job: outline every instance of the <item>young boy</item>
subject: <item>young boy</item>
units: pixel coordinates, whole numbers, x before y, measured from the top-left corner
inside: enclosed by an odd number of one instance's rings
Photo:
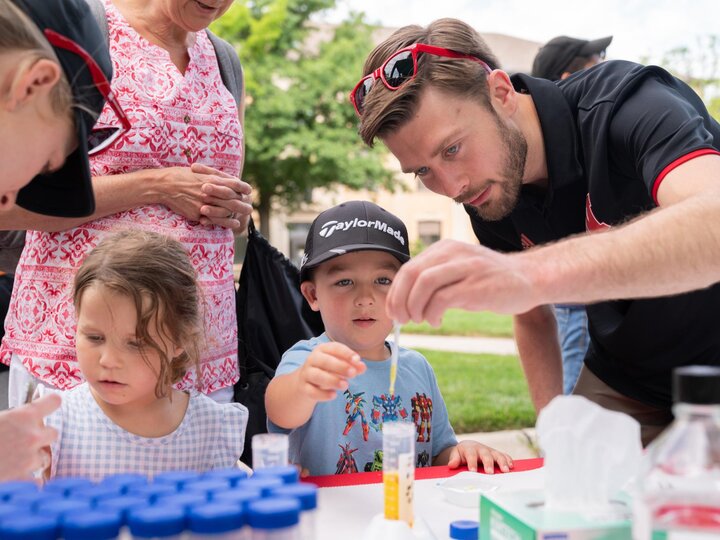
[[[473,441],[457,442],[431,366],[420,353],[400,347],[395,393],[388,395],[390,376],[390,348],[386,340],[393,324],[385,312],[385,297],[397,271],[410,257],[406,227],[397,217],[370,202],[352,201],[334,207],[320,214],[311,225],[301,266],[301,291],[313,310],[320,311],[326,330],[321,336],[298,343],[285,353],[266,392],[268,427],[271,432],[290,432],[290,459],[312,475],[380,470],[382,465],[382,426],[385,421],[401,420],[414,423],[417,431],[416,448],[416,466],[445,465],[455,468],[464,463],[474,472],[480,460],[486,472],[491,473],[496,462],[504,473],[513,467],[509,456]]]

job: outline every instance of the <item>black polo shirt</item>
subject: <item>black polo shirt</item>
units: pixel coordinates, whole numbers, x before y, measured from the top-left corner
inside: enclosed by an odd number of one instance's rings
[[[548,171],[548,189],[523,185],[518,204],[509,217],[497,222],[482,221],[472,207],[466,207],[475,233],[482,244],[500,251],[515,251],[575,234],[611,228],[657,206],[656,191],[666,174],[678,165],[701,154],[720,154],[720,125],[708,115],[707,110],[694,91],[662,69],[621,61],[608,61],[556,83],[519,74],[511,77],[516,90],[532,95],[538,113],[544,139]],[[591,344],[585,360],[586,366],[609,386],[627,396],[654,406],[666,407],[671,404],[671,372],[674,367],[693,364],[720,365],[720,283],[709,288],[681,295],[640,300],[626,299],[599,303],[587,306]],[[647,269],[647,279],[653,279],[652,267]]]

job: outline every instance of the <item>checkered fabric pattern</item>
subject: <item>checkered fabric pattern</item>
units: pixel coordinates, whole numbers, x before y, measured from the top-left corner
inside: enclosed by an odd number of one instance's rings
[[[204,395],[196,393],[191,395],[185,416],[179,427],[171,435],[155,438],[147,438],[135,435],[114,424],[104,413],[93,397],[86,382],[63,394],[62,407],[46,419],[46,424],[59,430],[59,438],[52,446],[52,476],[84,476],[97,481],[110,474],[131,472],[144,474],[150,477],[162,472],[181,469],[202,471],[234,466],[242,453],[248,412],[244,406],[238,403],[220,404]]]

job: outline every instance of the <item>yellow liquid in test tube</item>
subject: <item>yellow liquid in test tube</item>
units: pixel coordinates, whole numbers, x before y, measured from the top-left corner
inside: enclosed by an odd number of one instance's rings
[[[413,504],[415,453],[414,447],[416,431],[413,423],[407,422],[386,422],[383,426],[383,477],[385,518],[389,520],[403,520],[412,528],[414,519],[413,510]]]

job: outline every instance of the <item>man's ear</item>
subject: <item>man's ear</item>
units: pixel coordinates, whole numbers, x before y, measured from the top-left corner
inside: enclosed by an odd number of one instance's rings
[[[497,69],[491,72],[487,77],[490,102],[497,112],[503,111],[508,115],[512,115],[515,111],[518,105],[517,100],[517,93],[514,88],[507,73],[501,70]]]
[[[301,291],[304,297],[313,311],[319,311],[319,305],[317,299],[317,290],[315,284],[311,281],[303,281],[300,286]]]
[[[62,68],[55,62],[48,59],[39,59],[29,66],[23,69],[17,73],[12,85],[8,102],[9,111],[25,105],[40,95],[48,94],[57,83],[62,75]]]

